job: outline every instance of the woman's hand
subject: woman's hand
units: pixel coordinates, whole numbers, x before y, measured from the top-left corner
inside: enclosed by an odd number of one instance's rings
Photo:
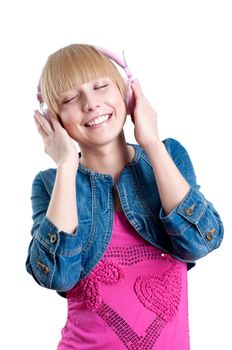
[[[132,121],[135,127],[134,132],[135,138],[138,143],[141,147],[146,148],[154,144],[158,141],[160,142],[157,125],[157,114],[155,110],[154,110],[149,102],[144,95],[139,84],[138,80],[132,80],[131,87],[134,95],[135,101],[135,107],[134,111],[131,116]]]
[[[40,112],[36,110],[34,115],[37,128],[40,135],[42,136],[44,144],[44,149],[47,154],[53,159],[58,166],[64,163],[70,163],[78,166],[79,162],[79,156],[76,148],[73,142],[70,137],[66,131],[61,125],[57,119],[53,117],[50,118],[51,124],[49,122]]]

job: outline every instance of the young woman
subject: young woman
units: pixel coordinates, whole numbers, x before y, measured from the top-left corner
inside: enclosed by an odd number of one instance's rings
[[[33,225],[31,242],[28,253],[27,270],[41,286],[55,290],[68,300],[68,320],[62,331],[62,338],[58,346],[58,350],[77,349],[135,349],[142,350],[159,349],[189,350],[187,295],[187,271],[196,260],[206,255],[220,245],[223,235],[223,227],[219,216],[213,206],[199,190],[191,161],[187,152],[179,142],[173,139],[160,140],[157,127],[157,114],[145,97],[137,80],[131,82],[135,108],[130,113],[134,126],[134,133],[137,144],[126,143],[123,128],[128,112],[126,84],[113,63],[100,51],[90,45],[71,45],[56,52],[50,56],[43,70],[40,83],[42,97],[50,111],[46,118],[35,110],[36,125],[45,145],[45,152],[56,162],[56,168],[39,172],[33,181],[32,190]],[[78,153],[73,141],[77,142],[82,152]]]

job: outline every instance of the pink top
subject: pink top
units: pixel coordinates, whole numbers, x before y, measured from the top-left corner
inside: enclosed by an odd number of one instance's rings
[[[172,257],[151,245],[139,236],[126,218],[123,212],[115,212],[112,239],[103,257],[92,272],[82,281],[67,293],[68,305],[68,316],[66,324],[62,331],[62,338],[56,350],[120,350],[124,349],[137,350],[189,350],[188,314],[187,295],[187,271],[186,264],[178,261]]]

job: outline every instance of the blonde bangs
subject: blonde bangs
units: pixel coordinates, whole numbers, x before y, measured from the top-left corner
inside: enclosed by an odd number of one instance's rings
[[[75,44],[65,47],[51,55],[50,55],[45,66],[44,67],[41,78],[41,89],[43,98],[49,109],[51,114],[55,117],[59,112],[58,99],[63,92],[67,91],[80,84],[96,79],[107,76],[110,77],[117,86],[124,100],[126,96],[126,83],[113,63],[100,52],[96,50],[93,46],[80,44]]]

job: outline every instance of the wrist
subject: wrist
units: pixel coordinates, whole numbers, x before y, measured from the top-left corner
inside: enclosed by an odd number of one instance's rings
[[[143,148],[145,152],[149,154],[150,152],[154,153],[154,151],[161,149],[163,149],[165,147],[162,141],[158,139],[157,140],[153,140],[152,142],[145,145],[142,145],[142,149]]]
[[[58,171],[59,170],[63,170],[68,169],[69,171],[73,169],[73,170],[77,170],[77,169],[79,165],[79,158],[75,159],[67,159],[59,162],[57,166]]]

